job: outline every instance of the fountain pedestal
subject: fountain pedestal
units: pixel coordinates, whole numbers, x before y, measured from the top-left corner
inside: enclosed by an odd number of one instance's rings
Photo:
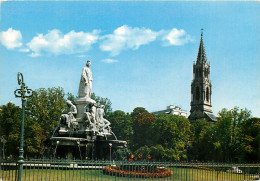
[[[75,101],[75,105],[70,101],[66,101],[70,109],[68,113],[61,115],[60,123],[55,130],[52,137],[50,139],[50,146],[53,151],[53,155],[56,157],[70,159],[107,159],[111,157],[111,150],[114,151],[118,149],[126,148],[127,143],[126,141],[118,140],[112,131],[111,132],[110,122],[103,117],[105,105],[98,105],[95,100],[91,99],[90,96],[92,85],[92,75],[90,69],[90,61],[87,62],[87,67],[84,67],[82,73],[80,81],[78,98]]]

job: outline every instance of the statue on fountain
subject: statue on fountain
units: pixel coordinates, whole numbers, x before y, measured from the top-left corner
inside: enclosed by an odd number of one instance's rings
[[[70,100],[66,101],[69,108],[68,114],[62,114],[60,118],[60,124],[54,129],[53,135],[50,139],[51,143],[50,142],[51,147],[54,151],[54,155],[65,158],[81,158],[83,157],[92,159],[97,158],[107,159],[112,150],[120,149],[125,148],[127,142],[122,140],[117,140],[116,136],[112,131],[110,126],[111,124],[108,120],[104,118],[105,112],[105,105],[99,105],[95,100],[91,99],[92,83],[93,79],[91,69],[90,71],[91,61],[87,60],[86,67],[83,68],[80,79],[78,94],[78,96],[75,100],[75,106]]]
[[[95,103],[90,102],[90,103],[85,106],[84,109],[85,120],[86,124],[90,129],[94,131],[95,129],[96,131],[96,116],[97,104]]]
[[[98,106],[95,100],[91,99],[92,81],[93,81],[92,74],[91,69],[90,71],[91,61],[87,60],[86,67],[83,68],[80,80],[78,93],[78,97],[75,101],[75,105],[73,105],[71,101],[67,100],[67,104],[70,110],[67,114],[62,114],[60,120],[61,125],[59,132],[62,134],[70,134],[76,131],[87,132],[92,132],[93,135],[97,135],[102,136],[111,135],[112,133],[109,121],[104,118],[105,110],[105,105]]]
[[[103,133],[107,133],[111,132],[110,124],[112,124],[102,116],[106,115],[105,114],[105,110],[104,112],[105,105],[101,105],[100,108],[97,109],[97,125],[98,129],[101,134]]]
[[[86,97],[90,98],[91,97],[92,83],[93,78],[92,77],[92,73],[90,69],[91,63],[91,62],[89,59],[86,64],[86,68],[85,66],[82,71],[79,87],[78,94],[79,99],[81,97]]]
[[[75,117],[77,113],[77,109],[75,105],[74,106],[70,100],[67,100],[66,103],[69,108],[69,112],[66,114],[62,114],[60,118],[60,124],[62,125],[66,125],[69,129],[73,127],[75,128],[77,124],[76,121]]]

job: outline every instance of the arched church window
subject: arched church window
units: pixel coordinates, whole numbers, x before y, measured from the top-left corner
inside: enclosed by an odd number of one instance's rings
[[[200,97],[200,92],[199,87],[196,87],[196,100],[199,101]]]
[[[206,101],[209,102],[209,88],[207,86],[206,91]]]

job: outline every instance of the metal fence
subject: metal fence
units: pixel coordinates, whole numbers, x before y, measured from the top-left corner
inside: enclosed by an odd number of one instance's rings
[[[22,180],[35,181],[41,180],[56,181],[74,180],[77,181],[85,180],[89,181],[136,180],[163,180],[186,181],[220,181],[259,180],[260,164],[240,164],[206,163],[183,163],[161,162],[132,162],[112,161],[114,162],[106,161],[79,161],[75,160],[71,161],[57,160],[34,160],[32,161],[25,161],[23,167]],[[18,174],[18,164],[15,162],[2,161],[0,164],[0,181],[17,180]]]

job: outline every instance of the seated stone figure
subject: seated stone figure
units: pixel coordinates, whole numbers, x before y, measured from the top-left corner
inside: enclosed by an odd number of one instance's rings
[[[84,109],[84,114],[86,119],[86,123],[90,125],[89,128],[93,130],[97,129],[96,128],[96,105],[97,107],[96,103],[93,103],[91,102],[85,106]]]
[[[68,129],[69,128],[73,127],[70,125],[75,125],[75,127],[77,123],[74,121],[76,121],[75,117],[77,113],[77,109],[75,105],[74,106],[70,100],[67,100],[66,102],[69,108],[69,112],[66,114],[62,114],[60,118],[60,124],[67,125]]]
[[[100,108],[97,109],[97,117],[96,115],[97,121],[97,125],[98,129],[101,134],[103,133],[107,133],[111,132],[110,124],[112,124],[102,116],[106,115],[105,114],[105,110],[104,112],[105,106],[103,105],[101,105]]]

